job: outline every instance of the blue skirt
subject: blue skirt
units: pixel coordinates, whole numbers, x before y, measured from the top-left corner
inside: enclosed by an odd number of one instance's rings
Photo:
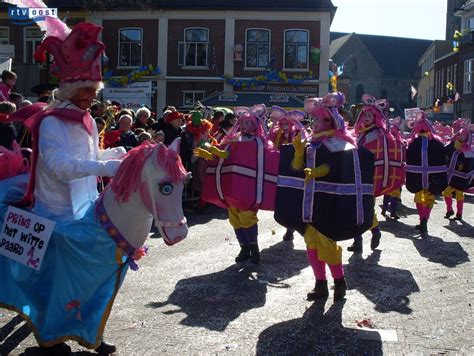
[[[96,348],[99,344],[116,295],[123,281],[129,266],[126,257],[96,219],[93,205],[82,220],[70,222],[58,222],[51,238],[39,272],[0,255],[0,306],[17,312],[28,322],[40,346],[50,346],[68,340],[73,340],[88,348]],[[5,186],[0,184],[0,198],[21,198],[23,189],[11,190],[7,193],[1,191]],[[0,207],[0,225],[1,227],[8,206],[2,203]]]

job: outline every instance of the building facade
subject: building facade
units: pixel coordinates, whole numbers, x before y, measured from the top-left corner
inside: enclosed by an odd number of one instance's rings
[[[282,107],[289,102],[289,96],[324,95],[328,89],[329,29],[336,10],[330,0],[298,0],[293,2],[273,1],[271,5],[264,1],[241,1],[238,5],[224,1],[182,1],[178,3],[166,1],[150,1],[136,2],[118,1],[98,2],[76,1],[69,2],[57,0],[48,2],[48,6],[59,8],[60,17],[67,16],[69,22],[90,21],[103,27],[102,40],[106,46],[108,79],[118,79],[129,76],[134,72],[145,71],[146,75],[141,75],[137,82],[151,82],[151,106],[160,112],[165,105],[173,105],[182,110],[191,109],[197,101],[221,93],[222,106],[236,106],[235,97],[244,94],[251,97],[257,93],[271,106],[273,97]],[[38,72],[33,56],[34,49],[42,38],[37,27],[30,28],[12,24],[7,17],[0,21],[0,40],[15,45],[14,66],[20,77],[29,78],[27,83],[17,89],[27,92],[28,87],[48,79],[46,74],[31,76],[30,72]],[[158,75],[146,72],[148,67],[160,70]],[[319,55],[316,61],[310,55],[317,47]],[[111,95],[105,89],[103,95]],[[26,69],[19,70],[23,63]],[[254,85],[256,78],[261,79]]]

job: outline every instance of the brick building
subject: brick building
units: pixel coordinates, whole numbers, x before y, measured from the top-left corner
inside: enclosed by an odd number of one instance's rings
[[[159,111],[167,104],[175,105],[182,110],[191,109],[197,100],[202,100],[213,95],[222,101],[221,106],[235,106],[233,100],[240,95],[248,100],[257,97],[268,105],[272,105],[272,100],[282,106],[290,106],[306,95],[324,95],[328,89],[329,29],[336,10],[330,0],[309,0],[281,1],[245,0],[240,2],[183,0],[177,1],[109,1],[49,0],[47,6],[58,8],[61,19],[66,15],[68,24],[86,20],[103,26],[102,40],[107,47],[108,67],[115,77],[125,76],[135,70],[151,65],[159,68],[159,74],[140,77],[139,82],[151,82],[152,94],[151,105]],[[19,75],[18,90],[27,93],[32,85],[48,80],[45,67],[38,76],[38,66],[33,59],[33,50],[41,39],[41,34],[36,26],[26,27],[12,24],[8,17],[2,14],[0,28],[1,41],[15,46],[14,66]],[[234,85],[240,81],[249,81],[270,72],[279,74],[271,83],[261,83],[257,86]],[[310,52],[320,47],[318,61],[310,60]],[[306,78],[297,80],[291,78]]]

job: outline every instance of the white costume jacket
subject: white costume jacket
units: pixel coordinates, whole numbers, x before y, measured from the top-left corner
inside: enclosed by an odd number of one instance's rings
[[[35,200],[33,212],[44,217],[59,221],[81,219],[98,196],[97,185],[97,176],[114,176],[121,162],[119,158],[126,152],[122,147],[106,150],[100,150],[98,146],[99,140],[97,128],[94,119],[91,136],[82,125],[66,122],[53,116],[47,116],[41,123],[39,131],[39,151],[36,169],[36,182],[34,196]],[[58,106],[84,112],[69,101],[65,101]]]

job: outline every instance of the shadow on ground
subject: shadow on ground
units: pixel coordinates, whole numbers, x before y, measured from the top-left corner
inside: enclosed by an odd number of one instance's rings
[[[473,226],[466,221],[463,220],[461,221],[450,219],[447,225],[444,225],[445,228],[451,231],[457,235],[461,237],[467,237],[474,238],[474,226]]]
[[[381,250],[376,250],[364,260],[360,254],[353,254],[349,259],[349,263],[344,266],[347,284],[349,290],[356,289],[374,304],[374,309],[379,312],[385,313],[394,311],[399,313],[406,314],[412,313],[409,296],[413,293],[420,291],[418,286],[411,272],[407,270],[379,265],[380,254]]]
[[[162,311],[166,314],[183,313],[185,317],[180,324],[195,327],[204,327],[211,330],[221,331],[225,330],[229,323],[239,317],[242,313],[255,308],[259,308],[265,306],[267,288],[290,288],[284,280],[299,274],[301,270],[308,266],[305,250],[294,250],[292,242],[282,242],[261,251],[261,265],[254,265],[247,263],[232,265],[221,271],[205,275],[193,277],[181,280],[177,283],[174,291],[165,302],[148,302],[147,307],[157,309],[171,305],[179,306],[179,309],[170,311]]]
[[[0,329],[0,355],[7,355],[13,350],[24,340],[31,334],[31,331],[27,324],[25,324],[15,330],[16,327],[25,321],[18,315],[13,318],[6,324]]]
[[[324,314],[324,309],[326,301],[317,301],[309,307],[301,318],[290,320],[273,325],[262,332],[259,337],[256,349],[256,355],[266,355],[270,354],[279,355],[313,355],[336,354],[361,354],[378,355],[382,354],[382,343],[376,331],[370,332],[376,334],[373,338],[378,340],[366,340],[358,339],[355,334],[355,330],[343,327],[342,322],[342,311],[346,300],[343,300],[333,304]]]

